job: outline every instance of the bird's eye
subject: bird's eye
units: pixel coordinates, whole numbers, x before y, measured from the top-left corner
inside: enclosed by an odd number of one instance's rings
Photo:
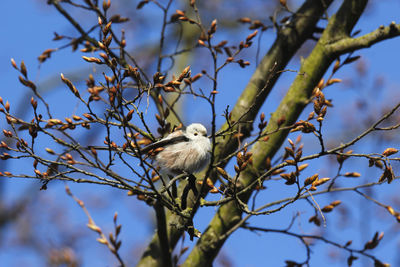
[[[194,136],[197,136],[198,135],[197,131],[195,134],[194,132]]]

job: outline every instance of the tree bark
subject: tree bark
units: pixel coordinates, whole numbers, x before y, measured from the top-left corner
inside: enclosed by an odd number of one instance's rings
[[[338,40],[349,37],[351,31],[364,10],[368,0],[345,0],[335,15],[330,18],[328,25],[310,55],[303,62],[298,75],[289,90],[272,116],[264,132],[270,133],[279,128],[292,125],[298,118],[306,106],[316,85],[317,85],[328,68],[338,55],[326,46]],[[240,220],[243,212],[237,205],[236,201],[232,201],[221,206],[207,228],[205,232],[201,237],[182,266],[211,266],[213,261],[223,244],[229,236],[225,234],[236,225]],[[250,149],[253,154],[253,168],[248,168],[240,174],[239,179],[241,186],[245,187],[249,185],[258,178],[260,174],[265,168],[265,159],[273,157],[288,135],[289,130],[283,130],[269,135],[269,142],[259,141]],[[251,195],[251,191],[248,193],[240,195],[240,200],[246,204]],[[281,118],[285,118],[284,123],[279,126],[277,121]]]

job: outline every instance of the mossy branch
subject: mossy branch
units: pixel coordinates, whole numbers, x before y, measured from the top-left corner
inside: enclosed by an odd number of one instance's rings
[[[334,0],[327,0],[323,1],[317,0],[307,0],[304,3],[293,16],[290,24],[279,30],[277,38],[274,43],[260,63],[243,92],[237,101],[232,111],[231,120],[236,121],[241,120],[232,131],[239,131],[243,134],[243,138],[248,137],[251,132],[253,126],[251,122],[255,119],[262,105],[275,84],[280,75],[280,71],[284,69],[289,61],[306,40],[312,36],[317,23],[322,15]],[[232,134],[223,138],[218,138],[215,153],[215,162],[220,161],[237,149],[239,140]],[[171,247],[174,247],[181,236],[186,223],[176,215],[172,214],[167,211],[168,229]],[[152,253],[145,253],[137,266],[163,266],[159,255],[155,255]],[[196,211],[197,207],[193,207],[196,199],[190,191],[186,205]],[[146,251],[148,251],[159,244],[158,237],[155,233]],[[181,192],[186,185],[184,182],[180,182],[179,192]],[[220,131],[227,130],[229,126],[227,123],[221,127]],[[198,177],[204,177],[205,173],[201,173]]]
[[[400,35],[400,24],[396,24],[393,22],[388,26],[384,27],[383,25],[377,29],[369,33],[359,37],[355,38],[347,37],[337,41],[334,43],[329,45],[328,48],[331,52],[339,55],[355,51],[363,48],[367,48],[381,41],[396,37]]]
[[[333,43],[338,39],[338,33],[342,38],[349,34],[364,10],[368,0],[345,0],[335,15],[330,18],[329,22],[320,39],[311,53],[303,62],[300,71],[292,85],[275,112],[274,112],[264,133],[270,133],[281,127],[290,126],[296,121],[306,106],[313,90],[329,67],[337,55],[328,50],[326,44]],[[232,228],[241,217],[242,211],[234,200],[221,206],[204,233],[188,257],[183,266],[211,266],[214,259],[220,249],[228,236],[224,234]],[[273,157],[288,135],[289,130],[282,130],[270,135],[268,142],[259,141],[252,147],[251,151],[253,154],[253,168],[248,168],[240,174],[239,179],[242,186],[246,186],[253,182],[265,168],[265,159]],[[249,200],[251,193],[240,196],[241,201],[245,203]],[[225,236],[222,240],[221,236]]]

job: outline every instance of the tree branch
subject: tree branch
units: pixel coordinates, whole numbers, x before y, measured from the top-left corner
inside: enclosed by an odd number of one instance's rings
[[[393,21],[388,27],[381,26],[374,31],[360,37],[356,38],[347,37],[335,42],[327,47],[332,51],[330,52],[340,55],[364,48],[367,48],[381,41],[388,39],[393,38],[400,35],[400,24],[395,24]]]
[[[232,111],[231,120],[236,121],[240,119],[241,122],[253,121],[258,113],[262,105],[275,84],[281,73],[295,53],[301,46],[312,34],[316,24],[322,15],[332,2],[334,0],[307,0],[293,16],[292,23],[280,29],[276,40],[268,52],[261,61],[246,87],[237,101]],[[215,150],[215,162],[219,161],[235,151],[238,145],[238,139],[233,134],[224,138],[218,138]],[[171,223],[167,224],[171,247],[175,246],[182,234],[183,227],[170,227]],[[137,266],[163,266],[159,258],[151,256],[146,252]],[[243,138],[248,137],[253,127],[251,123],[238,123],[234,130],[239,130],[244,134]],[[175,215],[167,212],[167,221],[176,223],[179,222],[179,225],[184,225],[188,222],[183,221]],[[198,207],[193,207],[196,199],[190,191],[187,201],[187,206],[191,208],[195,211]],[[152,240],[148,247],[147,251],[153,247],[159,244],[157,235],[154,235]],[[186,185],[186,182],[181,182],[179,188],[180,194]],[[227,122],[219,131],[223,131],[229,129],[229,125]],[[198,176],[204,177],[204,172]],[[217,177],[212,177],[214,183]]]
[[[164,208],[161,202],[157,201],[155,205],[156,216],[157,220],[157,234],[159,238],[160,242],[161,253],[160,253],[163,260],[164,266],[168,267],[172,267],[171,255],[171,251],[169,245],[166,224],[166,220]]]
[[[326,45],[336,40],[341,33],[344,35],[350,32],[361,15],[367,3],[367,0],[345,0],[335,15],[330,18],[327,27],[308,58],[304,60],[298,75],[284,98],[276,110],[272,115],[268,125],[263,133],[270,133],[277,129],[293,124],[298,118],[306,106],[311,95],[315,87],[319,82],[326,71],[334,60],[335,56],[326,49]],[[213,260],[224,243],[227,237],[222,240],[218,238],[223,235],[241,219],[242,211],[237,205],[235,200],[221,206],[209,225],[185,262],[182,266],[206,266],[211,265]],[[270,135],[268,142],[260,141],[255,144],[250,151],[253,153],[253,164],[252,168],[247,168],[240,173],[239,180],[241,186],[245,187],[254,181],[265,168],[265,162],[267,158],[272,158],[281,146],[288,134],[290,130],[282,130]],[[245,203],[250,199],[251,192],[240,197],[241,201]]]

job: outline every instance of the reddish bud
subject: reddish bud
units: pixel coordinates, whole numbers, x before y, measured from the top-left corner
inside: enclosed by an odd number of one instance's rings
[[[18,70],[17,64],[16,63],[14,59],[12,57],[11,59],[11,63],[14,68]]]

